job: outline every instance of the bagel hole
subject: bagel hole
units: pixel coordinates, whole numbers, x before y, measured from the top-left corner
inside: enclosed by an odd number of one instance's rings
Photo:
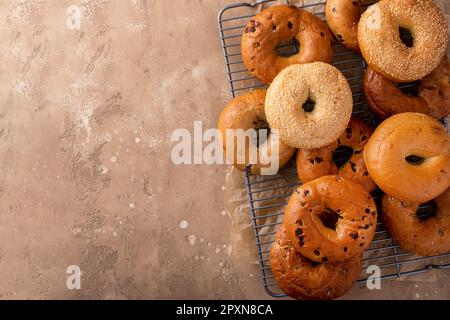
[[[409,29],[405,28],[399,27],[399,33],[401,41],[409,48],[413,47],[414,43],[414,40],[411,33]]]
[[[425,160],[425,158],[419,156],[413,155],[411,155],[405,158],[405,159],[409,164],[414,165],[422,165]]]
[[[397,86],[403,93],[409,95],[413,96],[417,96],[419,87],[419,82],[421,81],[414,81],[416,82],[404,83],[399,83]]]
[[[270,128],[266,120],[258,119],[257,121],[253,122],[254,126],[254,128],[257,132],[257,140],[256,142],[258,147],[262,145],[266,142],[268,137],[269,137],[271,129]],[[267,134],[265,134],[263,130],[267,130]]]
[[[339,168],[346,164],[353,155],[354,151],[353,148],[347,146],[341,145],[343,146],[340,146],[334,151],[332,156],[332,160],[336,165]]]
[[[317,215],[320,220],[325,227],[334,230],[336,230],[336,226],[339,219],[340,218],[342,218],[338,213],[328,208],[324,208],[326,209]]]
[[[311,260],[303,256],[301,257],[302,261],[306,264],[308,264],[312,267],[316,267],[321,265],[321,263]]]
[[[279,43],[276,48],[275,50],[277,55],[280,56],[285,57],[289,57],[298,54],[300,50],[300,45],[297,39],[295,38],[292,39],[288,41]]]
[[[302,106],[303,111],[304,111],[309,113],[313,111],[315,107],[315,102],[308,98]]]
[[[421,204],[416,212],[416,216],[421,220],[419,221],[425,221],[436,215],[438,209],[436,204],[434,201],[431,201]]]

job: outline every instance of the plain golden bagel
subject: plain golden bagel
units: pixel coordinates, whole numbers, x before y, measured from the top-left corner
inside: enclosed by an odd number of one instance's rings
[[[336,141],[326,147],[315,149],[301,149],[297,151],[296,162],[299,179],[304,183],[314,180],[325,175],[338,175],[356,182],[362,185],[367,192],[372,192],[376,186],[369,174],[366,167],[363,155],[363,149],[374,130],[359,119],[354,117],[350,121],[346,129]],[[340,167],[333,161],[333,155],[338,148],[343,146],[351,148],[352,154],[347,162]]]
[[[331,63],[333,55],[333,41],[332,36],[326,24],[317,17],[306,11],[293,6],[280,5],[267,8],[251,19],[245,28],[242,38],[241,47],[243,61],[247,69],[260,80],[265,83],[271,83],[275,76],[286,67],[293,64],[298,64],[319,61]],[[290,41],[295,38],[300,45],[300,51],[295,55],[288,57],[280,56],[276,54],[276,49],[278,45]]]
[[[448,38],[447,22],[443,13],[435,4],[433,0],[383,0],[368,8],[362,15],[358,27],[358,40],[363,57],[371,68],[393,81],[400,82],[411,82],[421,79],[434,70],[438,65],[446,53]],[[400,37],[399,28],[409,29],[413,39],[413,46],[409,47],[403,43]]]
[[[382,200],[382,220],[388,231],[391,235],[402,248],[410,252],[425,256],[430,256],[444,254],[450,252],[450,188],[432,202],[436,205],[436,214],[423,221],[416,213],[419,207],[420,203],[408,202],[401,201],[385,194]]]
[[[328,64],[320,62],[286,67],[274,80],[267,91],[265,111],[270,128],[278,129],[280,138],[283,142],[291,147],[309,149],[322,147],[330,144],[338,139],[349,123],[352,111],[352,93],[346,79],[339,70]]]
[[[256,129],[254,130],[264,129],[268,130],[268,127],[264,110],[264,103],[266,94],[266,90],[255,90],[234,99],[224,108],[219,118],[218,124],[218,128],[221,132],[222,138],[222,144],[225,151],[227,151],[226,132],[227,129],[242,129],[245,131],[249,129]],[[244,163],[238,163],[237,148],[237,139],[235,137],[233,157],[234,166],[241,170],[245,170],[246,167],[250,165],[249,147],[251,142],[246,141],[245,155],[245,159]],[[279,167],[284,166],[294,154],[295,149],[291,148],[279,140]],[[267,155],[271,155],[272,144],[278,142],[274,141],[280,139],[272,139],[272,135],[269,130],[268,138],[257,148],[267,148]],[[258,157],[258,164],[251,164],[251,172],[255,174],[260,174],[261,168],[268,165],[261,164]]]
[[[293,246],[303,255],[309,259],[318,262],[331,262],[344,261],[356,256],[361,255],[364,250],[368,249],[373,238],[377,221],[377,210],[373,198],[360,184],[338,176],[324,176],[301,186],[294,192],[289,201],[284,215],[284,226]]]
[[[344,46],[357,52],[360,52],[357,35],[358,24],[361,14],[361,5],[366,1],[360,0],[327,0],[326,7],[326,19],[328,25],[335,36]]]
[[[275,243],[272,245],[270,253],[270,264],[271,270],[280,288],[287,294],[296,299],[311,300],[327,300],[339,298],[347,293],[360,275],[361,261],[359,255],[343,262],[327,263],[320,263],[314,262],[306,258],[292,246],[292,244],[286,233],[284,226],[281,226],[277,233]]]
[[[404,93],[398,88],[398,84],[386,78],[369,67],[365,73],[364,80],[364,93],[370,109],[376,116],[379,120],[383,120],[393,115],[404,112],[417,112],[426,114],[434,118],[439,119],[446,117],[450,114],[450,65],[446,56],[434,71],[423,78],[420,82],[417,96],[409,95]]]
[[[438,121],[426,115],[418,113],[400,113],[382,122],[376,129],[366,145],[364,151],[364,158],[370,175],[375,182],[385,193],[402,201],[407,201],[424,203],[435,198],[446,190],[450,185],[450,138],[445,129]]]

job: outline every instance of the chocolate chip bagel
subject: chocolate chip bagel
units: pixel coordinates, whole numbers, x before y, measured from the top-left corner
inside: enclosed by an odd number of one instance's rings
[[[372,134],[373,129],[354,116],[346,129],[336,141],[326,147],[315,149],[299,149],[296,158],[297,172],[300,180],[304,183],[314,180],[325,175],[338,175],[352,180],[361,184],[367,192],[372,192],[376,186],[368,173],[363,155],[363,150],[365,145]],[[352,154],[347,162],[339,167],[334,161],[333,157],[335,153],[341,147],[347,147],[351,149]]]
[[[294,6],[279,5],[267,8],[251,19],[245,28],[242,38],[241,47],[243,62],[252,75],[256,76],[258,79],[267,84],[272,82],[276,75],[289,65],[307,63],[317,61],[331,63],[333,55],[333,41],[332,36],[326,24],[317,17],[307,11],[298,8]],[[289,57],[284,57],[276,54],[276,50],[277,46],[292,39],[296,39],[300,45],[300,51],[296,54]]]
[[[325,176],[300,186],[292,195],[285,210],[284,225],[294,247],[303,255],[309,259],[318,262],[333,262],[344,261],[359,255],[370,246],[376,228],[377,216],[377,210],[373,199],[360,184],[338,176]]]
[[[270,253],[270,264],[271,270],[280,288],[287,294],[296,299],[313,300],[326,300],[339,298],[345,294],[351,289],[352,285],[359,277],[361,266],[361,261],[359,255],[342,262],[318,263],[310,260],[305,257],[298,251],[294,247],[286,232],[285,227],[281,226],[276,236],[276,242],[272,245]]]
[[[357,52],[360,52],[357,36],[358,24],[361,13],[361,5],[366,1],[362,0],[327,0],[326,5],[326,19],[328,25],[335,36],[344,46]]]

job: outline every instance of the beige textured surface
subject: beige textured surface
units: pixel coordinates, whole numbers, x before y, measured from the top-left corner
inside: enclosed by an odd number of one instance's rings
[[[95,298],[267,298],[257,277],[257,266],[227,256],[231,222],[221,213],[228,201],[228,190],[224,190],[226,166],[174,166],[170,161],[170,135],[173,129],[183,127],[192,130],[193,120],[203,120],[204,127],[213,127],[228,95],[215,17],[222,5],[233,1],[91,0],[2,0],[0,4],[0,179],[0,299]],[[449,298],[450,272],[436,272],[437,281],[415,283],[413,278],[403,281],[384,282],[381,292],[356,287],[347,298]],[[71,291],[66,288],[66,267],[75,264],[83,271],[81,291]],[[66,29],[67,7],[75,4],[82,8],[81,30]],[[187,230],[177,227],[182,219],[189,222]]]

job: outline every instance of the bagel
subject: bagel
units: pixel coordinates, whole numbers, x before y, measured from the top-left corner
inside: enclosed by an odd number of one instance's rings
[[[274,80],[267,91],[265,110],[268,122],[272,128],[278,129],[281,141],[292,147],[309,149],[322,147],[330,144],[336,140],[347,127],[351,117],[352,109],[352,93],[345,77],[334,67],[328,64],[320,62],[286,67]],[[315,104],[312,105],[307,101],[311,101]]]
[[[444,58],[435,70],[420,81],[418,92],[417,96],[408,95],[404,93],[398,88],[397,83],[386,78],[369,67],[364,76],[364,93],[370,109],[376,116],[379,120],[383,120],[393,115],[404,112],[417,112],[426,114],[434,118],[439,119],[446,117],[450,114],[450,64],[445,56]]]
[[[227,148],[227,137],[226,132],[228,128],[234,130],[241,129],[245,131],[249,129],[269,129],[267,123],[264,108],[264,103],[266,94],[266,90],[259,89],[248,93],[238,97],[229,102],[220,115],[218,123],[218,128],[221,132],[223,148],[228,155]],[[235,135],[234,148],[232,155],[232,160],[235,167],[244,171],[246,167],[251,166],[251,172],[255,174],[260,174],[262,168],[271,166],[266,164],[262,164],[259,158],[259,148],[266,148],[266,154],[270,157],[273,144],[278,142],[279,154],[279,168],[283,167],[290,159],[294,155],[295,149],[289,147],[277,139],[273,139],[273,135],[269,132],[267,139],[262,145],[258,145],[258,154],[256,163],[250,164],[250,154],[249,150],[251,142],[246,139],[245,146],[245,161],[240,163],[238,155],[238,139]]]
[[[347,128],[335,142],[325,147],[317,149],[302,149],[298,150],[296,158],[297,172],[300,180],[304,183],[314,180],[325,175],[338,175],[352,180],[361,184],[367,192],[372,192],[376,186],[369,174],[366,167],[363,155],[363,150],[365,145],[373,132],[373,129],[357,118],[352,118]],[[352,154],[348,161],[340,167],[333,161],[333,155],[338,148],[343,146],[352,148]]]
[[[333,41],[332,36],[326,24],[317,17],[307,11],[298,8],[294,6],[279,5],[270,7],[264,10],[249,21],[244,30],[241,43],[241,49],[244,64],[251,74],[255,76],[261,81],[267,84],[271,83],[275,76],[286,67],[290,65],[320,61],[331,63],[333,56]],[[276,54],[276,50],[277,46],[293,39],[296,39],[300,45],[300,53],[287,57],[280,56]]]
[[[327,263],[317,263],[310,260],[301,255],[293,246],[286,233],[284,226],[280,226],[276,236],[276,241],[272,246],[270,252],[270,264],[271,270],[280,288],[287,294],[296,299],[315,300],[324,300],[335,299],[344,295],[351,289],[352,285],[358,278],[360,274],[361,264],[360,257],[357,256],[343,262]]]
[[[359,46],[357,36],[358,24],[361,14],[361,5],[366,1],[362,0],[327,0],[326,5],[326,19],[328,25],[335,36],[343,45],[352,50],[359,52]]]
[[[416,213],[419,207],[420,203],[408,202],[404,202],[387,195],[383,196],[382,203],[382,220],[388,231],[398,244],[399,246],[408,251],[424,256],[430,256],[444,254],[450,252],[450,189],[447,189],[443,194],[436,198],[433,202],[436,208],[435,214],[423,221]]]
[[[324,176],[299,187],[293,194],[289,201],[285,212],[284,223],[286,231],[294,246],[300,253],[309,259],[318,262],[331,262],[344,261],[359,255],[369,247],[376,228],[377,218],[377,211],[375,203],[370,194],[366,192],[360,184],[338,176]]]
[[[404,201],[418,202],[422,203],[432,200],[445,191],[450,185],[450,139],[444,127],[436,120],[426,115],[418,113],[401,113],[382,122],[375,130],[364,149],[364,158],[370,175],[377,185],[387,194]]]
[[[371,68],[391,80],[398,82],[410,82],[421,79],[436,68],[446,53],[448,38],[447,22],[443,13],[435,4],[433,0],[382,0],[368,8],[362,15],[358,25],[358,41],[363,57]],[[409,30],[413,38],[413,46],[409,47],[402,42],[399,31],[400,27]]]

